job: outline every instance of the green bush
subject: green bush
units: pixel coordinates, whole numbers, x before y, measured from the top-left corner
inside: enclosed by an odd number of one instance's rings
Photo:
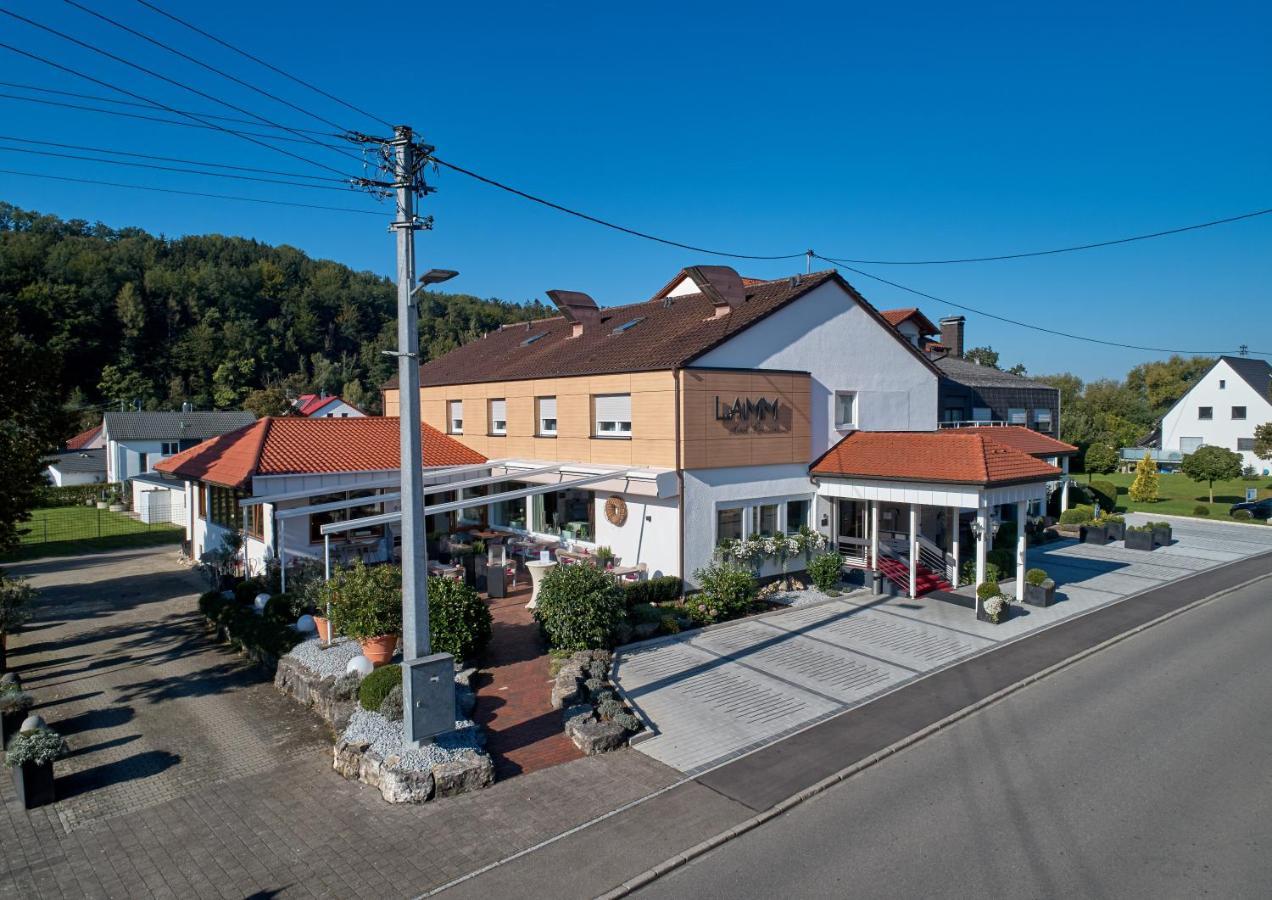
[[[960,585],[971,585],[975,580],[975,558],[963,561],[960,570]],[[1001,579],[1002,573],[997,564],[992,561],[987,553],[986,582],[996,582]]]
[[[433,576],[428,582],[429,619],[432,651],[450,653],[458,660],[475,659],[485,649],[492,635],[492,615],[476,590],[459,581]]]
[[[359,702],[363,709],[377,713],[392,689],[402,685],[402,674],[401,667],[396,664],[389,664],[376,669],[364,678],[359,686],[358,695]]]
[[[996,574],[994,579],[999,580],[1004,577],[1011,577],[1015,575],[1016,563],[1014,550],[1009,550],[996,548],[988,551],[987,556],[987,565],[993,567]]]
[[[807,566],[807,573],[819,591],[825,592],[834,589],[839,583],[843,561],[839,553],[831,551],[812,557]]]
[[[1251,510],[1247,509],[1240,509],[1232,512],[1232,518],[1240,520],[1251,520],[1253,516]]]
[[[67,752],[66,743],[60,734],[46,727],[27,731],[23,731],[13,737],[6,752],[5,764],[10,767],[17,767],[27,764],[43,765],[55,761]]]
[[[323,608],[330,601],[332,613],[332,625],[336,632],[360,641],[391,634],[400,634],[402,629],[402,575],[399,566],[383,565],[369,567],[359,561],[350,567],[337,570],[323,586],[321,601]]]
[[[988,580],[977,587],[977,597],[982,602],[990,598],[1002,596],[1000,586],[998,580]]]
[[[1085,504],[1077,504],[1062,513],[1059,520],[1060,524],[1071,525],[1078,525],[1087,523],[1093,520],[1094,515],[1094,511],[1093,507]]]
[[[676,576],[660,576],[642,581],[626,583],[624,587],[626,605],[630,609],[642,604],[672,602],[681,595],[683,588],[681,579]]]
[[[34,705],[34,698],[15,683],[0,683],[0,712],[9,715],[27,711]]]
[[[1194,506],[1192,513],[1195,516],[1210,516],[1210,508],[1206,505],[1202,504],[1198,504]]]
[[[1113,482],[1105,480],[1094,480],[1087,485],[1088,489],[1100,503],[1101,510],[1107,513],[1111,513],[1116,509],[1117,501],[1117,487]]]
[[[20,630],[32,615],[31,607],[36,597],[36,591],[27,582],[25,578],[11,577],[0,572],[0,634],[12,634]]]
[[[295,623],[303,611],[298,605],[303,601],[298,597],[290,593],[273,594],[264,607],[264,617],[273,622],[278,622],[290,625]]]
[[[205,593],[200,596],[197,602],[199,612],[207,618],[215,621],[218,612],[221,608],[227,602],[220,591],[213,590]]]
[[[391,721],[399,722],[404,719],[404,696],[401,684],[392,687],[378,709],[379,714]]]
[[[589,565],[558,565],[546,573],[540,585],[535,615],[551,647],[559,649],[576,650],[603,648],[610,646],[619,623],[624,620],[626,610],[625,595],[615,578],[602,569]]]
[[[1046,571],[1039,568],[1032,568],[1026,571],[1025,578],[1027,583],[1034,586],[1042,586],[1048,577]]]
[[[700,591],[686,598],[685,608],[690,617],[699,624],[708,624],[740,617],[747,612],[757,593],[757,583],[750,571],[731,563],[713,562],[693,573],[700,586]]]
[[[264,591],[264,585],[258,578],[251,578],[243,581],[236,585],[233,590],[237,601],[242,604],[249,605],[253,604],[257,595]]]
[[[257,651],[276,657],[283,655],[302,640],[302,636],[291,627],[291,623],[272,619],[268,615],[258,616],[250,607],[240,604],[237,600],[224,598],[219,591],[210,591],[199,597],[198,606],[200,613],[216,626],[225,631],[229,641],[235,647],[251,651]]]
[[[36,493],[36,508],[55,508],[86,505],[90,500],[95,502],[108,496],[121,494],[122,486],[118,483],[97,483],[93,484],[65,486],[61,487],[49,485],[41,486]]]

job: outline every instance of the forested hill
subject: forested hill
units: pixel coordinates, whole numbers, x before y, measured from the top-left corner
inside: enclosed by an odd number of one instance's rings
[[[388,279],[326,260],[315,260],[295,248],[222,235],[189,236],[171,241],[136,228],[115,229],[79,220],[64,220],[0,203],[0,308],[12,309],[18,332],[40,350],[42,371],[71,409],[137,402],[149,409],[179,408],[184,400],[200,408],[237,408],[245,404],[259,413],[273,412],[286,394],[324,388],[372,411],[379,409],[378,389],[396,365],[380,351],[395,347],[395,288]],[[502,324],[551,313],[542,303],[522,304],[433,291],[421,329],[421,351],[430,358]],[[7,313],[5,327],[15,327]]]

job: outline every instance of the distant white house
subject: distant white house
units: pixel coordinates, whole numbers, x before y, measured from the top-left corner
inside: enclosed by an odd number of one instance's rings
[[[46,459],[48,480],[56,487],[60,487],[101,483],[106,481],[105,451],[101,449],[68,450]]]
[[[1255,427],[1272,421],[1272,365],[1261,359],[1224,356],[1162,417],[1160,450],[1189,454],[1202,445],[1218,446],[1241,453],[1245,466],[1253,466],[1259,473],[1268,474],[1272,464],[1255,456],[1253,452]]]
[[[252,423],[256,419],[252,413],[244,411],[184,411],[176,412],[155,411],[151,412],[106,412],[103,419],[103,438],[105,442],[107,481],[124,482],[137,475],[152,471],[156,462],[209,439]]]
[[[365,413],[359,409],[338,396],[319,394],[305,394],[297,398],[292,407],[292,414],[312,418],[356,418],[365,417]]]

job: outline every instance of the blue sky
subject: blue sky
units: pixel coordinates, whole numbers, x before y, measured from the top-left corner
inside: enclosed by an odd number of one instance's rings
[[[599,216],[689,243],[760,255],[816,250],[829,256],[907,259],[1005,253],[1150,231],[1272,206],[1271,9],[1265,4],[797,4],[406,4],[400,24],[388,24],[387,6],[311,1],[154,2],[388,120],[409,122],[449,160]],[[1272,349],[1272,216],[1151,242],[1042,259],[943,267],[873,267],[883,277],[998,314],[1129,343],[1197,350]],[[420,265],[460,269],[455,290],[522,301],[553,287],[589,291],[602,305],[644,299],[683,264],[724,262],[761,278],[802,270],[802,261],[739,263],[651,244],[586,224],[444,171],[426,205],[437,226],[418,240]],[[385,274],[393,270],[393,239],[375,218],[0,176],[0,197],[23,207],[168,234],[218,232],[250,236]],[[1,100],[2,134],[260,167],[323,172],[228,135]],[[56,0],[5,0],[8,7],[287,125],[324,126],[151,46]],[[1116,375],[1155,354],[1111,349],[1040,335],[968,313],[968,337],[1037,372],[1070,370],[1088,378]],[[375,131],[377,123],[323,99],[126,0],[82,2],[349,127]],[[375,209],[368,197],[139,170],[4,151],[0,168]],[[0,38],[174,107],[238,114],[10,20],[0,18]],[[4,80],[108,96],[110,91],[0,50]],[[932,319],[955,310],[849,275],[879,308],[920,304]],[[292,149],[357,173],[359,165],[325,149]]]

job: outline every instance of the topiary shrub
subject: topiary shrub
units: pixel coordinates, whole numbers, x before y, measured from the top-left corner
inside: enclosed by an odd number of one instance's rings
[[[403,689],[401,683],[392,687],[379,707],[378,712],[390,721],[402,721],[404,717],[404,702]]]
[[[431,647],[434,652],[450,653],[458,660],[473,659],[479,656],[488,644],[492,633],[492,615],[476,590],[461,582],[452,579],[433,577],[428,580],[428,599],[431,635]]]
[[[631,582],[624,585],[626,604],[629,609],[642,604],[671,602],[679,598],[683,590],[682,580],[676,576],[660,576],[642,581]]]
[[[271,596],[264,608],[263,614],[266,619],[277,623],[292,624],[298,619],[302,612],[297,605],[301,599],[288,592]]]
[[[982,601],[995,597],[1000,597],[1002,594],[999,582],[996,580],[987,580],[977,587],[977,597]]]
[[[261,580],[256,578],[251,578],[237,584],[234,588],[235,599],[242,604],[249,605],[253,604],[257,595],[264,591],[264,586]]]
[[[400,689],[402,684],[402,674],[401,667],[395,663],[378,668],[364,678],[359,686],[358,695],[360,705],[367,711],[378,712],[392,689],[396,687]]]
[[[717,561],[695,571],[694,576],[700,586],[700,591],[686,598],[685,610],[696,623],[704,625],[740,617],[746,613],[757,592],[756,580],[749,571],[734,564]]]
[[[1078,504],[1064,511],[1059,518],[1060,524],[1069,525],[1079,525],[1087,523],[1093,520],[1094,516],[1094,510],[1092,506],[1082,504]]]
[[[1232,512],[1232,518],[1240,520],[1250,520],[1253,518],[1251,510],[1247,509],[1240,509]]]
[[[1118,492],[1115,483],[1105,480],[1094,480],[1087,485],[1088,489],[1100,503],[1101,510],[1107,513],[1111,513],[1116,509]]]
[[[540,585],[535,615],[551,647],[569,650],[582,650],[609,647],[620,622],[625,619],[626,605],[623,591],[614,577],[598,567],[589,565],[558,565],[546,573]]]
[[[1039,568],[1032,568],[1026,571],[1025,576],[1026,582],[1031,585],[1038,586],[1042,586],[1048,577],[1046,571]]]
[[[1195,516],[1210,516],[1210,508],[1206,505],[1202,504],[1198,504],[1193,507],[1192,514]]]
[[[817,589],[823,593],[835,589],[839,582],[843,563],[842,559],[839,553],[831,551],[814,556],[807,565],[807,572]]]

